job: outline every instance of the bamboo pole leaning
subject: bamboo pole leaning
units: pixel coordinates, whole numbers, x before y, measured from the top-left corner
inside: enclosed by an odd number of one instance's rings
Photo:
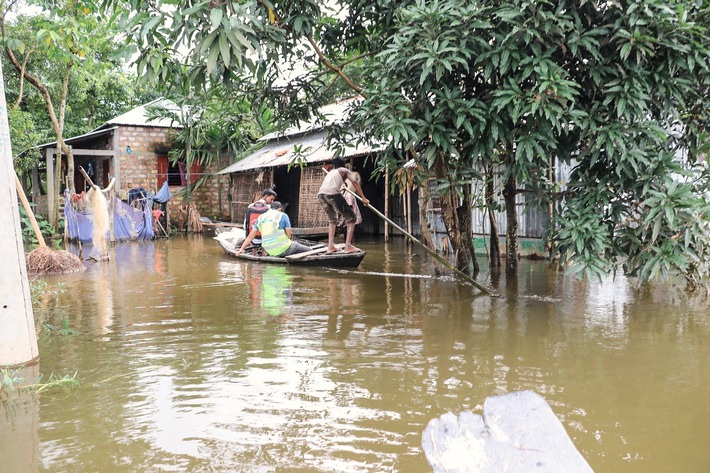
[[[452,265],[444,258],[419,241],[419,240],[395,223],[370,204],[366,204],[362,203],[387,223],[399,231],[409,239],[418,245],[443,265],[450,269],[456,274],[472,284],[472,285],[491,297],[499,297],[499,294],[494,293],[484,286],[477,282],[470,276]],[[361,197],[349,189],[345,189],[357,198],[361,203],[362,201]]]
[[[15,184],[18,195],[30,220],[32,228],[38,241],[39,247],[25,255],[27,272],[34,275],[53,274],[66,274],[81,271],[86,269],[83,263],[79,257],[65,250],[53,250],[48,247],[40,230],[35,216],[28,201],[23,188],[15,172]]]

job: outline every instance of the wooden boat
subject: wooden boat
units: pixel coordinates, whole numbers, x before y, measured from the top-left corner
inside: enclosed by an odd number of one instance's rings
[[[334,267],[357,267],[367,254],[363,251],[348,253],[343,252],[344,244],[336,244],[337,252],[327,254],[327,245],[307,240],[297,240],[301,243],[313,247],[311,251],[283,257],[275,257],[253,253],[250,246],[245,253],[237,254],[243,240],[243,229],[238,231],[222,232],[217,233],[215,239],[227,254],[236,258],[249,261],[274,264],[285,264],[303,266]]]
[[[319,227],[292,227],[292,234],[295,239],[301,239],[322,240],[328,238],[328,226],[321,226]],[[202,222],[203,226],[212,227],[215,229],[215,233],[229,231],[234,228],[242,229],[244,224],[238,223],[216,222]]]

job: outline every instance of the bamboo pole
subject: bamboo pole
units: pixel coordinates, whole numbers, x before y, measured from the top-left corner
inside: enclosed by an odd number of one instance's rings
[[[113,245],[116,242],[115,237],[114,217],[115,211],[115,189],[112,188],[109,194],[109,212],[110,234],[110,241]]]
[[[407,231],[412,234],[412,186],[408,181],[406,184],[406,201],[407,210],[406,214],[407,220],[406,219],[407,227]]]
[[[102,189],[93,182],[83,168],[83,167],[79,166],[78,169],[92,188],[94,188],[98,191],[105,193],[107,193],[113,188],[115,181],[115,177],[112,177],[110,181],[108,186],[104,189]]]
[[[420,242],[412,235],[403,229],[371,205],[362,203],[386,222],[390,224],[413,242],[418,245],[438,261],[450,269],[456,274],[463,278],[480,290],[486,294],[493,297],[499,297],[499,295],[490,291],[489,289],[477,282],[471,277],[453,266],[446,260],[428,247]],[[359,195],[349,189],[345,189],[349,192],[362,202],[362,200]]]
[[[388,167],[386,167],[385,174],[385,192],[384,211],[386,216],[389,217],[389,181],[390,177],[389,174]],[[384,225],[384,234],[385,242],[389,242],[389,229],[388,218],[386,218]]]
[[[40,230],[34,214],[27,199],[26,195],[17,175],[13,170],[14,177],[16,189],[19,196],[27,214],[30,220],[32,228],[38,241],[40,247],[47,247],[46,243]]]

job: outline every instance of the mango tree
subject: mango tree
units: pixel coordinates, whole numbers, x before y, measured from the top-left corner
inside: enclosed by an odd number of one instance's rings
[[[517,272],[517,195],[524,192],[537,202],[557,204],[550,232],[553,254],[579,274],[595,278],[621,267],[645,280],[676,270],[696,284],[708,276],[707,155],[703,153],[708,102],[708,5],[702,2],[666,2],[657,0],[597,2],[511,0],[471,2],[452,0],[401,2],[356,0],[331,2],[246,0],[241,2],[167,2],[147,5],[143,0],[131,0],[136,14],[132,31],[140,49],[139,70],[168,82],[187,63],[187,80],[199,87],[209,80],[227,83],[275,102],[280,115],[293,122],[322,105],[319,99],[328,87],[327,72],[367,98],[357,121],[367,135],[391,140],[395,164],[414,158],[423,169],[435,173],[446,208],[445,217],[452,241],[458,245],[459,267],[474,264],[470,228],[471,182],[490,183],[494,173],[499,173],[504,186],[477,197],[490,203],[492,194],[503,193],[507,215],[507,271]],[[562,186],[549,177],[555,162],[574,165],[571,181]],[[358,65],[359,83],[347,72]],[[293,70],[289,76],[281,72],[288,64]]]
[[[595,279],[620,267],[646,281],[658,274],[680,271],[693,285],[708,276],[708,162],[702,146],[707,146],[703,111],[708,109],[708,8],[692,2],[668,4],[660,1],[605,3],[503,1],[474,4],[445,0],[436,2],[420,2],[400,12],[398,26],[373,65],[365,110],[366,122],[379,136],[389,136],[402,148],[413,147],[429,169],[444,169],[465,184],[472,179],[485,179],[480,173],[502,165],[503,193],[508,220],[507,271],[516,272],[517,266],[517,225],[516,194],[524,192],[539,202],[555,200],[560,206],[550,233],[555,254],[574,271]],[[549,165],[555,161],[575,165],[572,177],[563,193],[549,176]]]

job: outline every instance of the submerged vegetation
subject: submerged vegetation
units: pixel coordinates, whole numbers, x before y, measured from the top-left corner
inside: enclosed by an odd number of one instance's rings
[[[52,373],[45,379],[45,374],[40,374],[37,380],[30,384],[22,384],[25,380],[19,374],[18,370],[6,368],[0,371],[1,380],[0,381],[0,395],[7,394],[14,392],[21,392],[40,393],[55,389],[68,390],[76,387],[80,384],[76,377],[77,372],[60,376]]]
[[[41,305],[46,307],[46,301],[55,297],[65,291],[65,287],[62,283],[58,283],[50,287],[46,279],[34,278],[29,281],[30,294],[33,304],[36,307]]]
[[[58,334],[64,336],[76,335],[79,332],[75,329],[70,327],[69,321],[68,317],[65,316],[62,320],[61,326],[56,326],[46,322],[42,324],[42,328],[49,334]]]

